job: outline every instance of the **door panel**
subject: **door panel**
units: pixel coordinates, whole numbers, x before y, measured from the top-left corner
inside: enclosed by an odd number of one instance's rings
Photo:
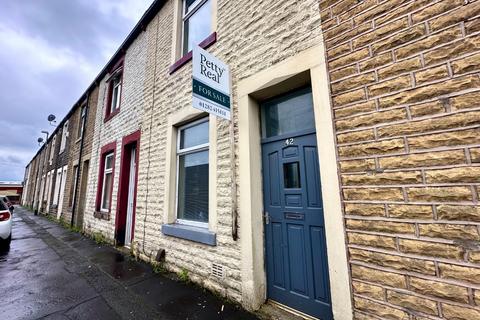
[[[305,252],[304,229],[303,225],[293,224],[287,224],[288,236],[287,244],[288,244],[290,280],[290,287],[292,292],[306,296],[308,293],[307,276]]]
[[[328,268],[325,239],[324,224],[324,215],[322,203],[320,175],[315,133],[311,131],[284,139],[275,141],[270,138],[262,144],[262,154],[264,197],[266,249],[266,260],[268,295],[269,298],[303,312],[322,319],[332,319],[328,274]]]
[[[274,266],[274,272],[273,277],[274,285],[280,288],[285,288],[284,265],[283,261],[284,259],[282,243],[283,243],[282,227],[281,223],[272,223],[273,249],[273,261],[275,261]]]
[[[280,204],[280,190],[276,187],[280,182],[279,176],[278,173],[278,152],[274,152],[269,155],[269,164],[270,168],[272,168],[270,175],[270,204],[273,206],[279,206]]]

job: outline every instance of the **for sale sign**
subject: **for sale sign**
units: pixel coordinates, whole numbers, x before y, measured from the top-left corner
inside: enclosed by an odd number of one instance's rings
[[[230,89],[230,71],[228,66],[217,58],[201,48],[197,46],[193,49],[193,101],[193,107],[216,115],[230,121],[231,117],[230,112],[231,108]]]

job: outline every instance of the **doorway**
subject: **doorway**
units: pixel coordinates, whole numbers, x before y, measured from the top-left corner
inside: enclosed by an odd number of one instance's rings
[[[130,248],[134,237],[135,214],[137,181],[138,169],[138,160],[140,132],[138,131],[128,136],[123,138],[122,145],[121,167],[119,188],[115,238],[117,245]]]
[[[333,319],[330,293],[323,206],[314,113],[311,89],[308,87],[267,101],[261,105],[262,153],[265,242],[268,298],[292,308],[321,319]]]
[[[83,228],[84,214],[85,211],[86,197],[88,183],[89,169],[89,160],[87,160],[83,162],[83,167],[81,170],[80,193],[79,191],[78,196],[78,214],[76,214],[75,219],[75,225],[81,229]],[[79,170],[78,167],[77,170]]]

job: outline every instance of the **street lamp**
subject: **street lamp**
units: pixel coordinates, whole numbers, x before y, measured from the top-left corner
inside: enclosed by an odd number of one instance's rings
[[[49,132],[47,131],[41,131],[42,134],[43,132],[46,136],[45,142],[46,141],[48,141],[49,136]]]

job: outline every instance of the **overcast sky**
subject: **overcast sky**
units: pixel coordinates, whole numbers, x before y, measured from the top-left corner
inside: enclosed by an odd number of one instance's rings
[[[122,42],[148,7],[154,1],[150,0],[0,0],[0,180],[23,180],[25,167],[39,148],[36,141],[43,129],[51,132],[55,129],[47,123],[47,116],[52,113],[60,121],[100,71]]]

